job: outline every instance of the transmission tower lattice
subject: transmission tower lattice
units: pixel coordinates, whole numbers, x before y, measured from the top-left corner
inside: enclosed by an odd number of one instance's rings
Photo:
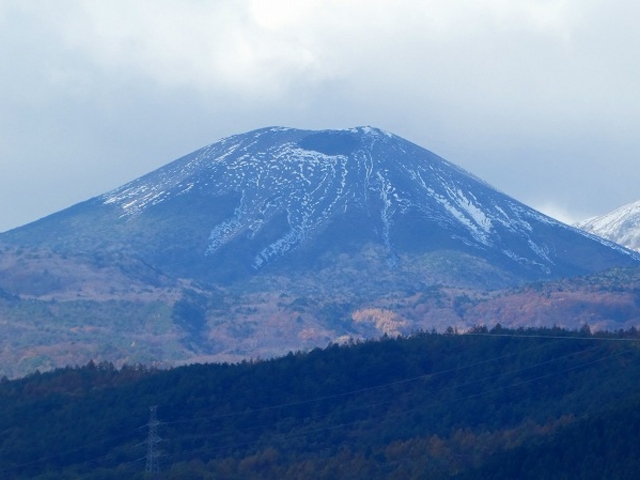
[[[147,446],[147,450],[145,472],[145,478],[152,479],[158,478],[160,470],[158,459],[160,455],[157,448],[157,444],[162,440],[158,435],[157,430],[160,423],[157,419],[157,406],[150,406],[150,416],[148,424],[149,431],[148,432],[148,436],[146,442]]]

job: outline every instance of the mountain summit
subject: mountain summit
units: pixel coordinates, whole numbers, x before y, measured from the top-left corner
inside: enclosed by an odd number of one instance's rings
[[[640,200],[623,206],[607,214],[585,220],[576,224],[577,227],[633,250],[640,251]]]
[[[170,275],[204,281],[227,283],[261,274],[307,272],[332,266],[373,262],[428,282],[505,284],[525,280],[581,274],[613,266],[635,264],[639,257],[624,249],[556,221],[499,192],[471,174],[419,146],[387,132],[371,127],[318,131],[273,127],[228,137],[192,153],[108,193],[0,236],[6,243],[36,246],[69,253],[107,251],[132,255]]]

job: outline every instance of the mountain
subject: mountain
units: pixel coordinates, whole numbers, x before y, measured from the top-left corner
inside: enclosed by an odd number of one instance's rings
[[[197,361],[238,361],[255,357],[268,358],[354,338],[405,335],[417,330],[457,328],[465,330],[477,324],[582,326],[586,322],[599,328],[631,328],[637,318],[636,281],[611,295],[611,289],[568,287],[564,284],[518,292],[511,290],[531,281],[548,281],[600,272],[611,267],[638,267],[640,255],[608,241],[556,221],[503,194],[471,174],[419,146],[376,128],[364,127],[342,130],[311,131],[278,127],[261,129],[220,140],[112,191],[0,235],[0,319],[5,337],[0,354],[0,375],[12,376],[95,360],[126,364],[172,365]],[[595,309],[593,295],[605,302]]]
[[[0,243],[43,248],[66,254],[113,252],[133,256],[173,277],[190,278],[205,282],[227,284],[265,273],[291,276],[329,268],[341,270],[350,264],[371,263],[376,277],[395,270],[418,285],[422,282],[496,287],[528,280],[581,274],[638,262],[639,256],[558,222],[501,193],[474,176],[421,147],[379,129],[364,127],[338,131],[309,131],[278,127],[258,130],[220,140],[110,192],[0,236]]]
[[[640,200],[621,207],[607,214],[585,220],[576,224],[576,227],[614,242],[633,250],[640,251]]]

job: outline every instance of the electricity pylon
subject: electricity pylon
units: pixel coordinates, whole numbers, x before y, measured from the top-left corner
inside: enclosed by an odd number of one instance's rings
[[[159,478],[160,468],[158,460],[159,456],[160,456],[156,445],[162,440],[158,435],[157,430],[159,423],[156,416],[157,406],[150,406],[150,416],[148,424],[149,431],[148,432],[148,436],[146,442],[147,446],[147,450],[145,472],[145,478],[154,480]]]

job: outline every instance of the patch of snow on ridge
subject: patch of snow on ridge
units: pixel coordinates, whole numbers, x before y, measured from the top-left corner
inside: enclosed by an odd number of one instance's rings
[[[542,272],[546,274],[550,274],[552,272],[548,266],[538,262],[533,261],[524,257],[518,255],[512,251],[508,250],[502,250],[503,254],[510,258],[514,261],[521,264],[526,265],[533,266],[539,268]]]
[[[537,244],[530,239],[529,238],[528,243],[528,244],[531,250],[539,257],[547,262],[551,264],[555,263],[549,258],[549,254],[548,249]]]
[[[210,234],[209,239],[209,246],[205,254],[213,253],[220,247],[229,241],[242,231],[244,227],[240,217],[236,217],[236,218],[222,222],[215,227]]]
[[[391,224],[392,220],[391,219],[393,212],[390,212],[391,206],[391,201],[388,194],[393,193],[393,187],[389,181],[382,176],[381,172],[378,172],[377,175],[380,186],[380,197],[383,205],[380,214],[383,226],[382,236],[384,243],[387,248],[391,249],[390,236]]]
[[[254,259],[253,268],[258,269],[274,258],[280,256],[293,248],[303,240],[305,235],[305,228],[301,226],[293,229],[276,241],[271,244],[260,252]]]
[[[444,207],[451,215],[454,218],[466,228],[477,241],[487,246],[493,245],[489,235],[492,229],[491,221],[484,212],[470,201],[465,195],[460,188],[455,188],[442,182],[448,198],[443,195],[437,193],[431,188],[426,189],[430,195]],[[426,183],[422,180],[423,185]]]
[[[492,231],[492,224],[491,220],[482,209],[477,206],[467,198],[461,189],[458,189],[455,196],[458,200],[458,204],[478,226],[488,233]],[[474,196],[471,193],[470,196]]]
[[[394,136],[393,134],[382,129],[374,127],[368,126],[362,126],[358,127],[350,128],[345,130],[354,133],[362,133],[369,136],[383,136],[393,138]]]
[[[476,225],[475,222],[471,221],[468,216],[463,213],[463,211],[457,209],[456,206],[451,203],[444,197],[440,195],[434,194],[433,198],[435,198],[445,209],[449,214],[461,224],[468,229],[471,234],[476,240],[485,245],[490,246],[491,242],[485,232]]]

